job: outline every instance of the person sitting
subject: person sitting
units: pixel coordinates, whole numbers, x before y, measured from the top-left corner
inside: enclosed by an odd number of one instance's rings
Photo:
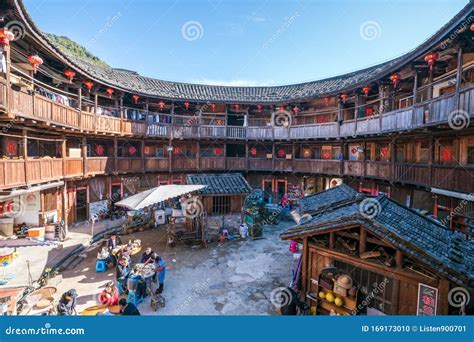
[[[104,242],[101,247],[100,247],[97,255],[97,259],[100,260],[104,260],[108,266],[112,261],[110,254],[105,242]]]
[[[166,272],[166,263],[163,258],[156,253],[152,253],[152,261],[155,265],[155,274],[153,277],[154,282],[158,281],[159,286],[155,293],[160,295],[163,291]]]
[[[124,257],[122,257],[116,267],[116,276],[117,284],[119,288],[121,293],[125,291],[126,289],[126,278],[129,273],[129,269],[128,258]]]
[[[76,305],[77,291],[74,289],[70,289],[70,290],[64,293],[61,297],[57,306],[57,309],[58,315],[63,316],[71,316],[77,314],[75,307]]]
[[[120,314],[124,316],[133,315],[140,315],[140,313],[137,308],[133,303],[129,302],[124,298],[121,298],[119,302],[120,310]]]
[[[118,290],[117,288],[112,281],[111,281],[106,284],[104,289],[99,296],[99,299],[100,303],[109,306],[117,305],[118,303]]]
[[[145,297],[146,293],[146,283],[144,278],[139,267],[135,266],[134,268],[127,277],[127,282],[126,280],[128,292],[129,291],[133,291],[136,295],[138,301],[139,300]]]
[[[141,259],[141,263],[145,264],[145,265],[151,261],[151,257],[153,253],[152,248],[148,246],[142,255]]]
[[[299,299],[297,294],[291,287],[287,287],[286,289],[282,291],[280,299],[283,305],[281,305],[280,310],[281,315],[297,315],[298,313],[308,309],[308,305],[304,302]],[[289,301],[287,297],[287,296],[290,296]]]

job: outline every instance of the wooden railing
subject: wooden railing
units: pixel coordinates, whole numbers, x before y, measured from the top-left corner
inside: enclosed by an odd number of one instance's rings
[[[339,175],[340,173],[341,161],[337,160],[308,159],[294,159],[294,171],[296,172],[313,173],[318,174]]]
[[[11,113],[17,116],[24,117],[34,117],[33,106],[33,96],[26,92],[20,91],[13,91],[13,90],[8,93],[10,94],[9,105]]]
[[[60,179],[63,177],[63,159],[43,158],[38,159],[27,159],[26,164],[26,179],[28,183],[42,182]]]
[[[148,136],[155,137],[169,137],[170,133],[170,130],[171,126],[163,124],[157,123],[151,123],[147,125],[147,129],[146,133]]]
[[[145,170],[150,172],[155,171],[169,171],[169,159],[161,158],[145,158]]]
[[[248,169],[251,170],[272,170],[272,159],[262,158],[248,158]]]
[[[91,175],[111,173],[114,171],[114,158],[112,157],[88,157],[87,159],[86,166],[87,164],[86,170],[86,174]]]
[[[364,176],[374,178],[387,179],[391,179],[391,172],[392,164],[389,162],[384,162],[366,161],[365,164],[365,172]]]
[[[120,123],[120,119],[115,117],[103,115],[97,115],[96,118],[96,128],[97,132],[119,134],[121,131]]]
[[[17,186],[21,186],[26,184],[25,169],[24,160],[20,159],[16,160],[0,159],[0,188],[7,188]]]
[[[277,133],[277,129],[270,126],[262,126],[260,127],[247,127],[247,137],[248,139],[261,140],[272,140],[273,138],[273,132]],[[288,134],[288,129],[284,129],[286,132],[286,137]]]
[[[65,163],[65,172],[64,176],[67,177],[76,177],[83,176],[83,159],[81,158],[66,158]]]
[[[236,170],[247,170],[247,166],[248,162],[247,163],[247,158],[235,157],[227,157],[226,160],[226,169],[229,170],[233,171]]]
[[[224,157],[201,157],[200,160],[200,169],[203,170],[222,170],[226,169],[226,161]]]
[[[95,116],[94,114],[82,111],[81,113],[80,128],[85,131],[91,131],[91,132],[95,130]]]
[[[417,184],[422,185],[428,185],[430,182],[430,171],[428,165],[414,164],[395,164],[394,169],[394,173],[393,177],[394,181],[399,182],[404,182]]]
[[[7,109],[7,89],[6,80],[2,78],[0,78],[0,108],[2,108],[2,111]]]
[[[246,137],[246,127],[232,126],[228,126],[226,129],[226,136],[229,138],[241,139],[245,139]]]
[[[127,135],[143,136],[147,134],[147,126],[146,122],[142,121],[123,120],[122,123],[121,133]]]
[[[120,173],[127,172],[143,172],[144,168],[144,159],[142,158],[128,158],[124,157],[126,158],[118,158],[117,161],[117,169],[116,171]]]
[[[194,170],[198,170],[198,163],[196,158],[186,158],[180,157],[182,158],[177,158],[173,159],[172,164],[172,169],[175,170],[183,171]]]
[[[292,160],[280,159],[275,159],[274,161],[274,165],[273,169],[276,171],[285,172],[291,172],[293,169],[293,164]]]
[[[363,177],[364,173],[364,162],[362,161],[344,161],[344,165],[343,170],[344,175],[354,176]]]

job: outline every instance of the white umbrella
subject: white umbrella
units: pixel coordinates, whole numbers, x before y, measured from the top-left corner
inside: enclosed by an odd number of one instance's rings
[[[114,204],[132,210],[136,210],[144,208],[164,201],[169,199],[178,197],[207,187],[207,185],[165,185],[157,187],[139,193],[129,197]]]

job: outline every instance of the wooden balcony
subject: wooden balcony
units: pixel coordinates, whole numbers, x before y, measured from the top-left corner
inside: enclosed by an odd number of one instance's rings
[[[295,139],[308,139],[315,138],[338,137],[338,123],[334,122],[326,123],[309,125],[299,126],[294,126],[290,127],[290,138]]]
[[[192,170],[193,171],[197,171],[198,169],[198,160],[195,158],[174,158],[172,162],[172,170],[175,171],[188,171]]]
[[[227,157],[226,160],[226,169],[230,171],[241,170],[247,170],[247,158],[237,157]]]
[[[453,166],[448,166],[432,165],[432,177],[430,182],[430,186],[445,189],[464,192],[468,192],[472,193],[474,188],[474,167]]]
[[[420,185],[428,185],[430,182],[430,171],[428,165],[418,164],[395,164],[394,169],[394,173],[393,177],[396,182],[403,182]]]
[[[80,124],[80,128],[85,131],[93,132],[95,129],[95,116],[94,114],[82,111],[81,114]]]
[[[2,78],[0,80],[0,105],[1,111],[5,111],[6,113],[7,101],[7,89],[6,80]]]
[[[280,159],[275,159],[274,162],[274,171],[287,172],[291,172],[293,169],[293,162],[292,160]]]
[[[146,134],[151,137],[169,137],[170,135],[170,130],[171,126],[163,124],[155,123],[149,123],[147,126],[147,130]]]
[[[147,134],[147,126],[146,122],[142,121],[124,120],[122,121],[121,132],[122,134],[126,135],[143,136]]]
[[[144,168],[143,158],[129,158],[125,157],[123,158],[118,158],[117,161],[117,169],[116,171],[120,173],[133,172],[143,172]]]
[[[467,87],[460,92],[459,103],[459,109],[468,113],[472,118],[474,115],[474,85],[472,85]]]
[[[17,116],[30,118],[34,117],[33,106],[33,96],[28,93],[23,91],[19,91],[11,90],[9,93],[10,96],[9,103],[10,108],[9,109],[12,114]]]
[[[16,160],[12,159],[0,159],[0,187],[1,189],[19,186],[26,185],[25,169],[24,160],[20,159]]]
[[[392,171],[392,164],[389,162],[366,161],[366,169],[365,176],[373,178],[386,179],[391,179],[392,174],[391,169]]]
[[[449,116],[455,109],[455,94],[447,94],[436,98],[429,103],[429,116],[428,124],[446,122]]]
[[[226,128],[226,136],[229,138],[241,139],[245,139],[246,137],[246,127],[236,126],[229,126],[227,127]]]
[[[206,125],[200,127],[200,134],[201,138],[225,138],[225,135],[226,131],[224,126],[210,126]]]
[[[259,127],[247,127],[247,137],[248,139],[257,140],[272,140],[273,138],[273,132],[277,130],[275,129],[274,131],[273,127],[269,126],[263,126]],[[286,132],[286,137],[288,134],[288,129],[284,129]]]
[[[27,159],[26,164],[26,177],[27,183],[35,183],[56,180],[63,178],[63,160],[60,158],[41,158],[37,159]]]
[[[344,175],[352,176],[363,177],[364,173],[364,162],[362,161],[344,161],[344,166],[343,171],[344,169]]]
[[[262,158],[248,158],[248,169],[253,171],[254,170],[262,170],[271,171],[272,169],[272,159]]]
[[[297,172],[312,173],[316,174],[339,175],[340,173],[340,165],[341,161],[337,160],[332,160],[310,159],[294,159],[294,171]]]
[[[118,134],[121,132],[120,119],[115,117],[103,115],[97,115],[96,118],[96,128],[97,132],[101,133]]]
[[[226,168],[226,162],[225,157],[201,157],[200,160],[200,169],[203,170],[225,170]]]
[[[86,168],[86,175],[108,174],[113,172],[114,170],[114,158],[112,157],[88,157],[86,163],[87,167]]]
[[[169,159],[163,158],[145,158],[145,171],[149,172],[158,171],[163,171],[168,172],[169,170]]]
[[[65,172],[64,176],[67,177],[79,177],[83,176],[83,159],[81,158],[66,158],[65,165]]]

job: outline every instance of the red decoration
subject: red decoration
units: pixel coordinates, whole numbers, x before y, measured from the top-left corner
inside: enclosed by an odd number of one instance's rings
[[[330,97],[325,97],[324,100],[325,105],[328,106],[330,101]]]
[[[43,59],[37,55],[30,55],[29,57],[28,55],[28,60],[32,66],[33,68],[33,72],[36,73],[39,67],[39,66],[43,64]]]
[[[380,155],[383,157],[387,157],[389,153],[389,149],[388,147],[384,147],[380,149]]]
[[[217,104],[213,103],[209,106],[211,106],[212,111],[215,111],[216,107],[216,105]]]
[[[432,70],[435,63],[438,58],[438,54],[436,53],[428,53],[424,58],[424,60],[428,63],[430,70]]]
[[[94,84],[92,81],[86,81],[84,82],[83,82],[86,87],[88,90],[88,92],[91,92],[91,90]]]
[[[173,149],[173,153],[174,155],[178,155],[182,152],[181,151],[180,147],[174,147]]]
[[[277,152],[277,156],[281,158],[284,158],[286,155],[286,153],[284,149],[279,149]]]
[[[111,97],[112,97],[113,92],[114,94],[114,89],[110,88],[107,88],[106,91],[110,98]]]
[[[371,87],[367,85],[368,86],[364,86],[362,90],[364,91],[362,92],[366,95],[364,96],[368,96],[368,95],[371,89]]]
[[[257,106],[256,106],[258,111],[260,112],[263,108],[263,105],[259,104],[257,104]]]
[[[254,156],[258,155],[257,154],[257,149],[255,148],[251,148],[249,151],[250,154]]]
[[[236,111],[240,110],[240,105],[238,104],[234,104],[234,108]]]
[[[96,148],[96,152],[98,156],[102,156],[104,153],[104,149],[103,145],[97,145]]]
[[[72,83],[72,80],[75,75],[76,75],[75,71],[68,69],[64,71],[65,76],[67,77],[70,83]]]
[[[332,157],[332,153],[330,151],[326,150],[324,151],[323,152],[323,159],[331,159]]]
[[[358,152],[357,148],[353,147],[351,150],[351,152],[352,154],[356,154]]]
[[[295,105],[293,109],[293,111],[296,115],[299,111],[299,110],[298,106]]]
[[[374,109],[371,107],[366,107],[365,112],[365,116],[372,116],[374,113]]]
[[[343,104],[345,104],[347,99],[347,94],[341,94],[340,97],[342,101]]]
[[[184,101],[184,105],[187,111],[189,108],[190,104],[187,100],[185,103]]]
[[[394,87],[395,88],[397,88],[397,86],[401,78],[400,74],[396,73],[394,73],[390,76],[390,80],[391,80]]]
[[[164,109],[165,105],[164,101],[161,100],[158,105],[159,105],[160,110],[162,111]]]
[[[472,25],[471,23],[470,30],[473,31],[474,31],[474,22]]]
[[[130,146],[128,149],[128,152],[132,155],[136,155],[134,154],[138,151],[137,150],[134,146]]]
[[[141,96],[135,95],[132,96],[132,97],[135,104],[137,104],[140,97]]]
[[[0,28],[0,43],[3,47],[4,49],[7,45],[8,47],[11,40],[12,41],[15,37],[13,33],[6,28],[2,28],[1,30]]]
[[[446,146],[441,148],[442,161],[453,161],[453,156],[454,148],[452,147],[448,147]]]
[[[144,149],[144,154],[148,155],[149,153],[150,155],[150,147],[149,146],[145,146]]]
[[[221,156],[223,153],[223,149],[221,148],[215,148],[214,151],[214,155],[219,156]]]
[[[17,145],[16,141],[9,140],[6,147],[7,152],[9,156],[13,156],[17,154]]]

